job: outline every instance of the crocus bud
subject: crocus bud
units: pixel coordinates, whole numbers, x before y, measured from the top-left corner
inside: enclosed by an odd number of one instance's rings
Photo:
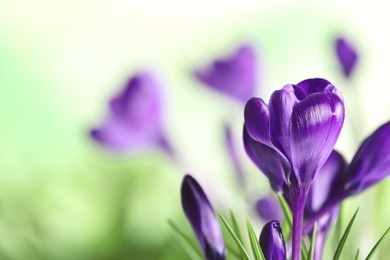
[[[303,81],[295,85],[287,85],[280,90],[273,92],[268,105],[261,98],[253,98],[248,101],[245,108],[245,128],[250,138],[264,146],[252,147],[250,157],[257,154],[255,163],[261,168],[269,168],[270,162],[266,156],[262,157],[262,151],[256,152],[255,149],[270,149],[278,154],[284,169],[292,169],[284,171],[286,182],[289,187],[297,187],[308,189],[316,174],[329,156],[339,136],[344,120],[345,112],[343,99],[336,87],[326,80],[317,78]],[[285,167],[287,161],[290,167]]]
[[[264,255],[266,260],[286,260],[286,251],[284,238],[281,230],[279,222],[274,220],[269,222],[264,226],[260,235],[259,242]]]
[[[201,187],[194,178],[189,175],[186,175],[183,180],[181,190],[182,205],[184,212],[187,217],[202,248],[205,258],[209,260],[224,260],[226,252],[218,219],[211,204],[210,203],[206,195]]]
[[[345,174],[340,177],[340,179],[335,182],[337,192],[336,196],[343,198],[357,194],[368,188],[387,177],[390,173],[390,122],[387,122],[380,127],[372,134],[365,139],[354,156]]]
[[[117,152],[136,152],[143,149],[155,146],[163,147],[167,152],[171,152],[170,147],[164,135],[162,128],[162,114],[160,86],[152,74],[143,72],[135,75],[126,83],[122,91],[115,96],[111,101],[109,105],[109,115],[103,124],[97,128],[93,129],[90,134],[93,139],[104,147]]]
[[[250,45],[243,45],[229,58],[214,61],[208,68],[195,71],[195,77],[204,84],[210,87],[233,97],[245,104],[246,101],[254,95],[255,90],[257,83],[257,62],[255,53],[253,49]]]
[[[334,49],[335,47],[335,52],[342,69],[343,73],[346,78],[350,77],[357,63],[358,59],[358,55],[356,51],[352,45],[345,39],[340,37],[336,39]]]

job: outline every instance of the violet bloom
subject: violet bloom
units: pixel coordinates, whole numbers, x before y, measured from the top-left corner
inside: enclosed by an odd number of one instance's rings
[[[309,232],[315,222],[335,207],[336,207],[345,199],[351,196],[356,195],[362,192],[390,175],[390,155],[389,151],[390,143],[390,122],[387,122],[380,127],[364,140],[348,166],[344,167],[344,171],[338,174],[332,183],[331,191],[321,207],[309,220],[304,229],[305,234]]]
[[[256,206],[257,212],[260,217],[263,221],[268,222],[272,220],[276,220],[281,221],[283,218],[283,213],[279,201],[272,196],[265,196],[260,199],[256,202]]]
[[[170,148],[163,133],[161,121],[162,117],[161,113],[162,111],[160,86],[152,74],[143,72],[135,75],[125,84],[123,90],[118,93],[109,103],[109,114],[104,123],[90,132],[91,137],[97,142],[103,146],[113,151],[120,152],[132,152],[154,146],[159,146],[171,153]]]
[[[369,136],[363,142],[354,156],[350,164],[346,170],[345,174],[339,176],[341,177],[335,181],[335,193],[333,194],[335,197],[344,198],[357,194],[361,192],[389,176],[390,172],[390,122],[387,122],[380,127]]]
[[[329,157],[323,166],[319,171],[310,188],[305,205],[305,209],[304,216],[305,220],[310,221],[323,206],[331,195],[333,191],[332,189],[332,185],[337,177],[344,173],[346,167],[346,163],[343,157],[337,151],[333,150]],[[314,259],[317,260],[322,259],[322,254],[326,239],[333,224],[338,215],[338,206],[332,208],[318,220],[318,224],[315,242]]]
[[[254,95],[255,90],[257,83],[257,64],[255,52],[250,45],[243,45],[229,58],[214,61],[208,68],[195,71],[196,78],[208,86],[229,95],[245,104],[246,101]]]
[[[206,195],[201,187],[194,178],[189,175],[186,175],[183,180],[181,189],[182,207],[192,227],[203,250],[205,259],[212,260],[224,260],[226,252],[218,219]]]
[[[345,39],[340,37],[336,39],[334,48],[338,59],[343,71],[344,76],[348,78],[349,77],[350,77],[357,63],[358,59],[358,55],[356,51],[352,45]]]
[[[318,171],[328,158],[339,136],[344,120],[344,104],[340,92],[327,80],[317,78],[303,81],[295,85],[293,84],[287,85],[280,90],[275,91],[272,95],[268,106],[261,98],[253,98],[248,101],[245,110],[244,145],[252,149],[247,149],[251,158],[259,168],[268,170],[267,177],[285,181],[290,188],[303,188],[307,190]]]
[[[253,98],[248,101],[245,108],[245,130],[250,138],[251,143],[244,145],[250,148],[249,156],[260,168],[265,168],[271,171],[265,174],[277,180],[284,180],[283,190],[290,195],[293,215],[293,220],[292,256],[293,260],[299,259],[300,255],[302,231],[302,225],[306,195],[314,178],[329,156],[338,138],[344,121],[345,113],[343,100],[339,91],[327,80],[317,78],[303,81],[295,85],[293,84],[287,85],[280,90],[273,92],[268,105],[261,98]],[[272,171],[272,163],[277,170]],[[256,141],[259,145],[251,141]]]
[[[274,220],[266,224],[263,228],[259,238],[259,242],[265,258],[267,260],[286,260],[286,251],[284,238],[278,221]]]

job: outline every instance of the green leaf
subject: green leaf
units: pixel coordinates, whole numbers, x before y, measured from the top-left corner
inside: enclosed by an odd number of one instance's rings
[[[203,256],[191,241],[192,241],[183,231],[179,229],[179,228],[173,221],[169,219],[168,222],[172,229],[173,229],[175,236],[175,238],[179,245],[183,250],[191,259],[196,260],[201,260],[204,258]]]
[[[257,237],[249,220],[248,219],[246,220],[248,232],[252,248],[252,250],[256,260],[266,260],[263,253],[261,248]]]
[[[310,247],[309,254],[309,258],[307,259],[312,260],[313,260],[314,255],[315,243],[316,236],[317,230],[317,224],[319,223],[315,222],[313,229],[313,233],[312,234]]]
[[[277,194],[277,195],[283,211],[287,222],[289,224],[290,230],[292,227],[292,220],[293,222],[292,214],[291,210],[287,202],[283,196],[279,191]]]
[[[226,220],[222,215],[221,213],[218,213],[218,215],[227,229],[234,240],[238,246],[241,252],[246,260],[250,260],[250,258],[248,254],[241,241],[240,241],[235,233]]]
[[[349,234],[356,217],[357,214],[359,210],[359,207],[355,212],[346,229],[339,243],[333,258],[333,260],[337,260],[339,259],[344,246]]]
[[[384,239],[387,235],[389,233],[390,227],[389,227],[378,241],[372,249],[366,258],[366,260],[367,260],[371,259],[379,247],[379,246]]]
[[[355,256],[355,260],[358,260],[359,256],[359,254],[360,250],[358,248]]]
[[[332,247],[335,251],[336,250],[338,245],[338,241],[340,241],[341,237],[342,226],[343,212],[343,203],[340,203],[338,212],[338,216],[336,221],[334,231]]]
[[[240,241],[243,241],[242,238],[240,230],[237,222],[233,212],[234,211],[230,210],[230,218],[232,222],[232,224],[233,230],[237,237]],[[241,253],[241,258],[245,257],[242,254]]]

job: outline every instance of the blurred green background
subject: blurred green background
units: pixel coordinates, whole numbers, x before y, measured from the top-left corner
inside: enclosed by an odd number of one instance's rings
[[[173,238],[166,219],[172,219],[192,234],[181,210],[179,193],[181,180],[185,172],[190,172],[199,179],[216,208],[224,213],[229,209],[242,212],[241,223],[248,217],[259,227],[263,224],[256,218],[251,205],[257,197],[269,193],[268,183],[240,150],[246,173],[251,185],[244,191],[236,185],[233,167],[225,150],[222,124],[228,120],[233,124],[236,144],[241,148],[241,129],[243,121],[243,108],[232,100],[202,86],[191,77],[192,70],[216,58],[228,55],[241,43],[250,42],[256,47],[260,62],[258,95],[267,100],[271,92],[287,83],[295,83],[310,77],[325,77],[343,91],[347,108],[347,122],[336,147],[350,160],[360,141],[351,135],[352,126],[348,117],[357,118],[361,139],[390,118],[388,68],[390,39],[387,26],[390,22],[386,1],[365,2],[347,1],[221,1],[124,1],[0,0],[0,259],[187,259]],[[126,79],[139,69],[151,69],[157,72],[164,83],[164,124],[168,137],[179,157],[177,162],[158,150],[136,155],[113,154],[89,140],[88,131],[105,117],[108,99],[122,87]],[[344,218],[348,220],[358,205],[360,209],[352,240],[346,246],[354,252],[359,246],[363,256],[367,253],[389,224],[389,181],[385,181],[361,195],[346,202]],[[341,74],[333,52],[333,39],[342,34],[355,44],[361,57],[352,82],[346,81]],[[388,240],[377,259],[384,259],[390,245]]]

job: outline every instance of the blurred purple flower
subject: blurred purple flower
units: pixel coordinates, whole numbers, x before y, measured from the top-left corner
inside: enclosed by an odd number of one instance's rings
[[[261,98],[253,98],[248,101],[245,108],[244,144],[250,157],[269,178],[277,180],[273,186],[282,187],[280,180],[285,180],[290,189],[296,187],[302,188],[307,191],[316,174],[328,158],[339,136],[344,120],[344,104],[340,92],[329,82],[323,79],[309,79],[294,85],[287,85],[280,90],[273,92],[268,105]]]
[[[195,77],[206,85],[217,90],[229,95],[245,104],[249,98],[253,97],[254,95],[257,83],[257,62],[255,53],[253,49],[250,45],[243,45],[229,58],[214,61],[208,68],[195,71]]]
[[[152,74],[144,72],[135,75],[127,81],[123,89],[113,98],[109,104],[109,115],[102,125],[91,130],[90,134],[93,140],[105,147],[113,151],[120,152],[132,152],[154,146],[158,146],[170,153],[171,150],[162,130],[161,113],[162,112],[160,86]]]
[[[267,260],[285,260],[287,259],[286,255],[286,251],[284,238],[278,221],[274,220],[266,224],[263,228],[259,238],[259,242],[265,258]]]
[[[256,202],[256,207],[258,215],[259,213],[260,218],[266,222],[268,222],[272,220],[275,220],[282,221],[283,217],[283,213],[279,201],[272,196],[267,196],[260,199]]]
[[[334,48],[339,62],[342,68],[344,76],[348,78],[349,77],[350,77],[357,63],[358,59],[358,55],[355,49],[354,48],[345,38],[340,37],[336,39]]]
[[[181,190],[182,207],[194,231],[203,250],[205,259],[214,260],[224,260],[226,252],[225,246],[223,240],[219,222],[212,206],[203,190],[194,178],[189,175],[186,175],[183,180]]]

